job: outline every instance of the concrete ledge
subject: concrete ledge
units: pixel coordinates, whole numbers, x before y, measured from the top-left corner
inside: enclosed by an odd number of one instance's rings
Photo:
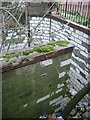
[[[33,53],[29,55],[28,54],[28,58],[30,58],[30,61],[26,62],[19,62],[19,63],[14,65],[7,62],[7,63],[2,62],[1,65],[2,63],[2,69],[1,67],[2,71],[2,72],[6,72],[10,70],[16,69],[20,67],[26,66],[32,64],[42,61],[52,58],[57,57],[64,54],[71,53],[73,51],[74,45],[70,44],[69,43],[67,47],[58,47],[60,48],[53,50],[55,51],[43,53]],[[20,58],[17,58],[17,62],[18,60]]]

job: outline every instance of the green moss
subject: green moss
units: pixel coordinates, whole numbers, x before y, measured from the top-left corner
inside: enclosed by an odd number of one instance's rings
[[[67,46],[69,42],[67,41],[61,40],[63,41],[58,41],[50,43],[47,45],[45,45],[33,48],[32,50],[25,50],[21,52],[11,52],[7,53],[3,56],[0,57],[0,58],[4,58],[6,60],[4,61],[9,61],[10,58],[17,57],[17,58],[21,55],[29,55],[29,54],[34,52],[35,51],[40,53],[43,52],[49,52],[54,50],[54,46],[56,45],[61,46]]]
[[[54,50],[54,46],[50,45],[46,45],[44,46],[33,48],[34,51],[39,52],[49,52]]]
[[[16,53],[17,52],[11,52],[9,53],[4,54],[6,55],[12,55]]]
[[[7,55],[3,56],[3,58],[8,59],[10,58],[10,55]]]
[[[26,50],[21,53],[24,55],[28,55],[34,51],[32,50]]]
[[[19,52],[9,52],[11,53],[7,53],[3,56],[0,58],[4,58],[4,59],[7,63],[10,59],[11,58],[15,57],[19,57],[21,53]]]
[[[23,60],[22,58],[22,62],[28,62],[30,60],[28,58],[24,58]]]
[[[58,41],[47,44],[50,45],[56,46],[54,45],[62,46],[66,46],[70,43],[68,41],[62,40],[60,41]]]

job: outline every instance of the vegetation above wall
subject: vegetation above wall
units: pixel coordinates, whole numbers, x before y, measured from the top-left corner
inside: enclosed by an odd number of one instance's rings
[[[58,41],[50,43],[48,44],[51,45],[56,46],[54,45],[63,46],[64,47],[68,45],[69,42],[67,41],[61,40],[63,41]]]
[[[17,51],[19,52],[13,52],[7,53],[3,56],[0,57],[0,61],[4,60],[4,61],[8,62],[11,58],[15,57],[18,58],[19,56],[28,55],[31,53],[36,52],[40,53],[45,52],[50,52],[55,50],[55,45],[62,46],[64,47],[68,45],[70,43],[64,40],[61,41],[58,41],[49,43],[48,45],[44,45],[42,46],[36,47],[30,50],[25,50],[21,52]]]
[[[46,45],[44,45],[37,47],[33,48],[29,48],[25,50],[21,50],[13,52],[7,53],[4,55],[0,57],[0,64],[2,65],[2,69],[4,69],[1,71],[8,71],[6,70],[17,68],[17,66],[20,67],[20,66],[24,66],[30,64],[34,64],[34,63],[42,61],[48,59],[59,56],[59,55],[66,54],[72,52],[74,46],[69,44],[70,43],[64,40],[60,41],[52,42]]]

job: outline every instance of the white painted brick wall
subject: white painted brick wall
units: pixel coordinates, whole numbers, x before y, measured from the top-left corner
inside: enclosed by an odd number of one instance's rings
[[[82,36],[83,36],[84,33],[82,31],[76,30],[76,34],[78,34]]]
[[[82,46],[83,45],[78,44],[78,46],[82,51],[86,51],[88,49]]]
[[[79,39],[83,41],[83,42],[87,42],[87,39],[82,36],[79,36]]]
[[[79,38],[75,38],[75,42],[79,44],[83,43],[82,42]]]
[[[79,38],[79,35],[73,32],[72,35],[73,36],[76,38]]]
[[[84,37],[87,38],[90,36],[84,33]]]

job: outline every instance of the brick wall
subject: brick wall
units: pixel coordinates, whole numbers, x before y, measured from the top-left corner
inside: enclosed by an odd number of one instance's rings
[[[65,40],[69,41],[75,45],[74,51],[73,51],[71,64],[70,73],[70,82],[74,88],[78,91],[82,88],[83,88],[85,84],[87,84],[90,80],[90,36],[83,31],[79,30],[76,28],[75,27],[73,28],[69,26],[62,23],[60,23],[54,20],[52,20],[51,30],[53,34],[54,32],[54,38],[52,39],[59,40]],[[87,28],[85,28],[86,30],[87,32]],[[82,28],[84,27],[82,26],[81,26]]]

